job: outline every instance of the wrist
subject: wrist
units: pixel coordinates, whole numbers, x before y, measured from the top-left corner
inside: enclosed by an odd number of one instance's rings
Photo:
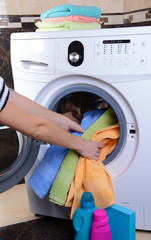
[[[78,142],[74,145],[74,150],[76,150],[79,154],[81,152],[83,148],[84,140],[82,138],[78,137],[77,137],[76,141]]]

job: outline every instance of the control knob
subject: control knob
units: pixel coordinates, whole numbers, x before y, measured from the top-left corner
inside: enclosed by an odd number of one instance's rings
[[[80,55],[76,52],[72,52],[71,54],[70,52],[69,58],[70,62],[75,63],[79,61],[80,57]]]

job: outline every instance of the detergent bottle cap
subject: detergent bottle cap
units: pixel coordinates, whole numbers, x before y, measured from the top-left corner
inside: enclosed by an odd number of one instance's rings
[[[94,216],[94,221],[96,222],[100,222],[101,225],[104,225],[108,224],[108,218],[106,210],[102,209],[98,209],[96,210],[95,210],[93,214]]]
[[[95,207],[95,204],[93,196],[91,192],[86,192],[82,194],[81,201],[80,202],[82,210],[83,209],[91,209]]]

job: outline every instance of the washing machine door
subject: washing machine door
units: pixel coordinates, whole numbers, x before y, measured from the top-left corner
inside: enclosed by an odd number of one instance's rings
[[[40,143],[40,142],[29,138],[25,136],[20,133],[13,130],[5,126],[0,126],[0,180],[0,193],[1,193],[9,189],[21,181],[29,171],[33,165],[37,157],[39,149]]]

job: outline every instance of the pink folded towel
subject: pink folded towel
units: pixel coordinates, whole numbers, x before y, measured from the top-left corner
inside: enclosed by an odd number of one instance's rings
[[[97,22],[95,23],[100,23],[100,21],[94,17],[89,17],[76,15],[72,15],[72,16],[63,17],[47,18],[43,19],[42,22],[61,22],[68,21],[77,22],[90,23]]]

